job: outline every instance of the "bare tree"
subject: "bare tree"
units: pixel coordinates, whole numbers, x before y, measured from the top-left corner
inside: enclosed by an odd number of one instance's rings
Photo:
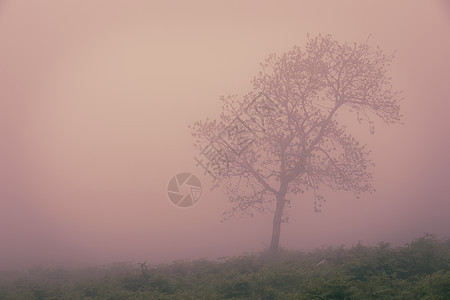
[[[226,213],[228,217],[238,213],[251,215],[255,212],[270,211],[273,215],[273,228],[270,250],[275,255],[279,245],[281,223],[286,220],[290,199],[296,199],[308,189],[312,190],[316,211],[325,199],[320,192],[324,189],[352,191],[358,197],[361,192],[373,192],[370,153],[349,133],[336,114],[341,111],[350,111],[360,123],[368,123],[372,135],[374,131],[373,117],[377,117],[387,123],[400,123],[399,92],[393,90],[386,70],[394,55],[386,55],[378,48],[372,48],[367,43],[355,44],[340,43],[328,35],[320,36],[309,37],[304,49],[296,47],[280,56],[272,54],[261,64],[262,69],[253,80],[253,90],[241,98],[236,96],[220,97],[223,103],[220,118],[213,120],[198,121],[192,127],[197,147],[205,159],[195,158],[205,171],[215,178],[214,187],[223,186],[234,207]]]

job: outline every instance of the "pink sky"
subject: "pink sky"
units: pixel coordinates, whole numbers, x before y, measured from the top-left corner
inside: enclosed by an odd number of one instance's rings
[[[204,257],[211,258],[262,250],[270,242],[271,214],[220,223],[222,213],[230,206],[221,190],[210,191],[211,182],[194,163],[195,149],[188,125],[198,120],[217,116],[220,108],[219,96],[246,93],[261,61],[271,53],[280,53],[305,42],[306,34],[330,33],[339,41],[364,42],[371,33],[370,44],[379,46],[388,53],[398,51],[390,71],[395,89],[403,90],[402,110],[405,126],[386,126],[378,122],[375,135],[370,135],[366,127],[355,131],[373,152],[376,193],[356,199],[350,194],[331,192],[321,214],[313,213],[313,199],[300,196],[290,210],[290,223],[282,226],[281,245],[291,249],[309,249],[323,245],[350,245],[359,241],[372,244],[382,240],[402,244],[427,232],[450,238],[449,135],[450,87],[450,5],[444,1],[184,1],[158,3],[149,1],[2,1],[0,8],[0,266],[103,264],[114,261],[155,262]],[[171,177],[181,171],[197,174],[205,189],[199,203],[188,209],[175,208],[167,199],[166,188]]]

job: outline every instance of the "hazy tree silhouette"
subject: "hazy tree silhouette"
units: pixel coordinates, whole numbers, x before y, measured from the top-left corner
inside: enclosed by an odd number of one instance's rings
[[[338,117],[338,112],[350,111],[360,123],[368,123],[372,135],[374,131],[373,117],[377,117],[387,123],[396,123],[400,121],[399,106],[399,92],[393,90],[386,70],[394,55],[386,55],[378,48],[372,48],[367,43],[357,44],[340,43],[329,36],[309,37],[304,48],[296,47],[280,56],[272,54],[261,64],[262,69],[253,80],[253,89],[241,98],[234,96],[222,97],[222,113],[218,119],[199,121],[192,126],[193,134],[196,138],[195,146],[200,150],[201,158],[195,158],[205,171],[215,178],[215,187],[223,186],[234,207],[227,213],[227,217],[240,213],[252,215],[256,212],[273,212],[273,229],[270,249],[275,255],[279,245],[281,223],[287,219],[286,213],[291,200],[300,200],[305,190],[310,189],[317,211],[324,199],[320,191],[325,189],[352,191],[358,196],[362,192],[373,192],[370,153],[351,135]]]

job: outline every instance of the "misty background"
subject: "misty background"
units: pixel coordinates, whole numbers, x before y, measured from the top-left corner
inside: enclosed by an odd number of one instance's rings
[[[212,258],[263,250],[270,242],[272,214],[220,222],[223,212],[231,207],[221,189],[210,191],[211,180],[194,161],[195,151],[189,125],[199,120],[216,117],[220,112],[219,96],[233,94],[243,95],[251,88],[250,81],[260,69],[259,64],[271,53],[281,54],[295,45],[303,46],[307,34],[332,34],[337,41],[365,42],[370,34],[369,44],[397,54],[389,70],[395,90],[403,90],[401,108],[405,125],[388,126],[375,121],[375,136],[368,129],[348,120],[353,133],[373,151],[375,195],[364,194],[359,200],[350,193],[329,193],[321,213],[314,213],[313,199],[303,196],[292,200],[289,224],[282,224],[281,247],[310,250],[323,245],[352,245],[359,241],[371,245],[383,240],[399,246],[428,232],[450,238],[449,136],[450,86],[450,4],[445,1],[320,1],[263,1],[215,2],[201,1],[154,3],[149,1],[39,2],[1,1],[0,6],[0,268],[26,267],[38,264],[72,266],[125,261],[158,263],[177,259]],[[187,209],[176,208],[167,198],[167,185],[172,176],[182,172],[190,172],[198,176],[204,188],[199,203]]]

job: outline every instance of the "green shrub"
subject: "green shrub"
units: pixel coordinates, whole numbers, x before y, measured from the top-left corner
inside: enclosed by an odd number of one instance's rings
[[[118,263],[103,267],[79,269],[70,271],[59,268],[47,269],[41,266],[35,267],[27,272],[0,272],[0,299],[86,299],[118,300],[123,299],[195,300],[200,299],[214,300],[219,299],[253,299],[257,300],[288,299],[384,299],[450,299],[450,241],[440,241],[433,235],[426,235],[401,247],[393,248],[387,243],[380,243],[376,246],[365,246],[359,243],[348,249],[344,247],[325,247],[308,252],[281,250],[279,256],[273,260],[267,251],[257,254],[245,255],[224,259],[218,262],[201,259],[192,261],[176,261],[170,264],[163,264],[151,266],[144,263],[134,266],[127,263]],[[324,263],[317,267],[317,263],[324,259]]]

